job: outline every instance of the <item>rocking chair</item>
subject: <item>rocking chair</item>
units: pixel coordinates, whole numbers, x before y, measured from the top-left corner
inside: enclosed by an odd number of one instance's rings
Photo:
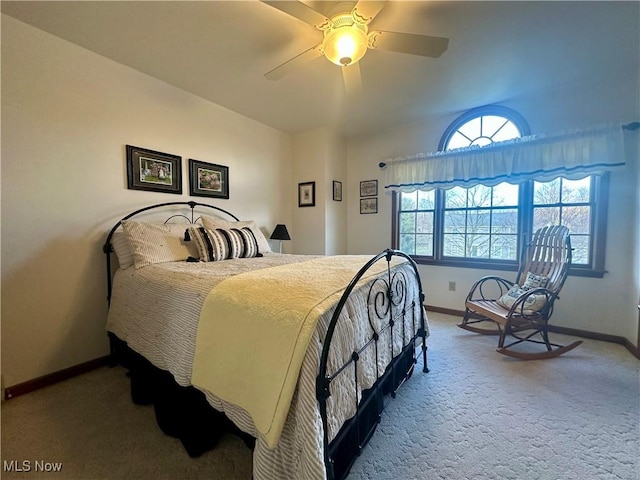
[[[582,341],[577,341],[566,346],[550,343],[548,334],[549,320],[553,312],[554,304],[566,279],[571,262],[571,248],[568,228],[562,226],[547,226],[536,231],[531,242],[524,247],[515,283],[498,276],[486,276],[477,281],[470,290],[465,302],[465,315],[458,327],[477,333],[499,335],[498,353],[524,360],[530,360],[556,357],[580,345]],[[540,352],[527,352],[510,348],[524,342],[531,342],[544,345],[547,350]],[[475,326],[487,322],[492,324],[494,328],[486,328]],[[505,345],[506,336],[514,337],[515,341]]]

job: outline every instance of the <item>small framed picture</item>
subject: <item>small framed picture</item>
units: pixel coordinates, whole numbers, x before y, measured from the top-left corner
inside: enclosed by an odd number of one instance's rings
[[[127,181],[127,185],[128,189],[163,192],[167,193],[182,194],[182,159],[180,156],[146,149],[129,145],[126,145]]]
[[[362,197],[377,196],[378,190],[378,180],[369,180],[367,181],[360,181],[360,196]]]
[[[226,166],[209,163],[193,159],[189,159],[189,175],[190,195],[195,196],[212,197],[216,198],[229,199],[229,168]]]
[[[299,183],[298,188],[298,199],[299,207],[311,207],[315,206],[315,181],[311,182]]]
[[[360,199],[360,214],[374,214],[378,212],[377,196],[374,198],[364,198]]]
[[[333,181],[333,200],[336,201],[342,201],[342,182],[338,181]]]

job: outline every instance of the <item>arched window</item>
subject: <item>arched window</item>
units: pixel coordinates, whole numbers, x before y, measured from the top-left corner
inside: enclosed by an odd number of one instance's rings
[[[605,208],[597,209],[597,197],[605,194],[606,178],[589,176],[579,180],[560,178],[545,182],[531,181],[515,184],[505,182],[492,186],[477,185],[469,188],[459,187],[401,193],[394,209],[395,238],[397,247],[413,256],[421,263],[449,264],[459,266],[485,266],[495,268],[514,268],[517,264],[523,241],[536,229],[548,224],[562,224],[570,228],[572,242],[574,273],[580,269],[588,275],[601,276],[604,269],[603,247],[599,248],[596,239],[603,237]],[[480,147],[530,134],[529,126],[523,117],[513,110],[503,106],[491,105],[470,110],[456,118],[445,131],[440,141],[439,151],[474,146]]]
[[[493,143],[529,135],[530,131],[527,123],[522,116],[513,110],[502,106],[493,105],[473,109],[459,116],[447,129],[441,139],[438,150],[447,150],[472,146],[485,146]]]

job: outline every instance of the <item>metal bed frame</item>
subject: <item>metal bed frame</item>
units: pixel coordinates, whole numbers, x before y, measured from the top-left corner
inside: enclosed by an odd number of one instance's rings
[[[352,279],[338,302],[324,339],[316,383],[316,393],[324,431],[324,456],[328,480],[342,480],[347,476],[352,465],[375,431],[387,402],[385,396],[395,397],[396,391],[412,374],[417,361],[416,344],[421,343],[423,372],[428,373],[425,316],[422,306],[425,299],[416,263],[402,251],[388,249],[371,258]],[[367,314],[371,332],[367,342],[354,351],[344,365],[333,372],[329,372],[328,361],[331,344],[340,316],[349,296],[360,280],[375,263],[387,261],[386,273],[378,277],[368,289]],[[354,376],[356,392],[354,396],[356,403],[356,414],[346,421],[332,441],[328,440],[327,415],[327,402],[331,394],[331,386],[334,379],[352,371]],[[190,223],[196,223],[199,218],[195,212],[196,207],[207,208],[226,215],[238,222],[238,217],[223,209],[213,205],[190,201],[186,202],[170,202],[152,205],[136,210],[119,220],[110,231],[103,247],[106,258],[108,299],[110,303],[112,291],[112,271],[111,254],[113,250],[111,239],[122,222],[144,212],[162,207],[179,206],[189,206],[190,214],[175,214],[166,219],[165,223],[176,217],[182,217]],[[364,391],[358,403],[358,364],[362,355],[369,348],[375,352],[377,380],[371,388]],[[408,298],[410,278],[402,271],[392,271],[390,262],[395,256],[405,258],[408,262],[418,287],[418,295],[414,298]],[[400,352],[394,352],[393,327],[398,321],[402,322],[402,338],[406,338],[406,320],[410,314],[414,334]],[[379,342],[383,341],[382,335],[387,329],[393,358],[383,373],[378,371]],[[125,343],[110,334],[114,364]],[[419,316],[414,315],[418,304]],[[383,325],[377,332],[375,325]]]

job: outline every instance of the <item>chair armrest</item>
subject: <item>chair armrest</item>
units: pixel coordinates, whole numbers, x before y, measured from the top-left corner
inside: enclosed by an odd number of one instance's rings
[[[483,299],[481,300],[495,300],[505,294],[514,284],[513,282],[498,276],[490,275],[481,278],[475,282],[466,298],[467,301]],[[488,288],[492,288],[499,293],[497,297],[492,299],[495,295],[488,296],[484,293]]]

